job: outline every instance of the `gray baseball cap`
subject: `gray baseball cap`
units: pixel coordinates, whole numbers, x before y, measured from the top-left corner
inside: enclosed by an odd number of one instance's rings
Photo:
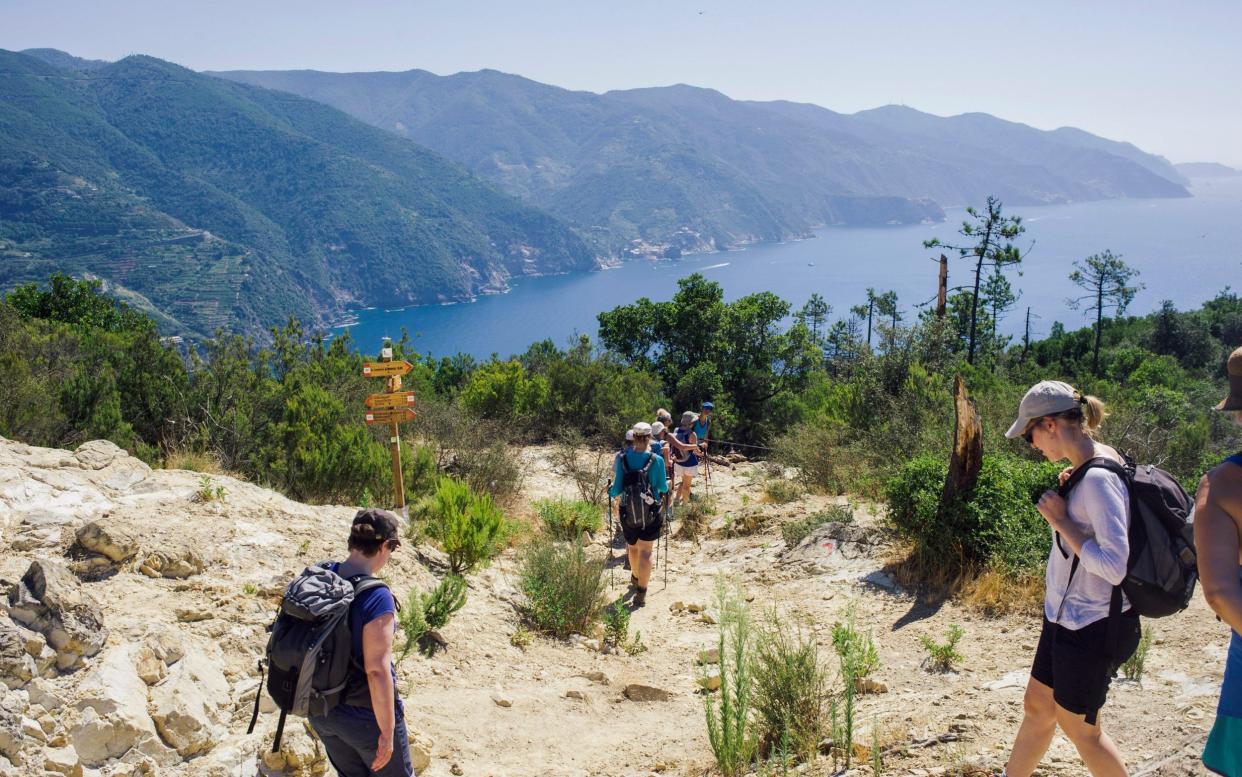
[[[1058,381],[1042,381],[1029,388],[1020,403],[1018,417],[1005,434],[1007,438],[1015,438],[1021,435],[1031,420],[1078,408],[1081,402],[1081,396],[1071,385]]]

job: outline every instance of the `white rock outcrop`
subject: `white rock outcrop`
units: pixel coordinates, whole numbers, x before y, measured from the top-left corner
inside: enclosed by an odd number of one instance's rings
[[[163,681],[150,690],[150,713],[158,732],[165,743],[174,749],[183,757],[198,755],[211,749],[223,737],[226,720],[224,709],[230,702],[229,684],[215,661],[210,660],[198,651],[192,651],[173,666]]]
[[[79,698],[75,705],[80,714],[78,723],[72,732],[72,739],[83,762],[89,766],[100,766],[110,759],[120,758],[135,749],[145,752],[158,752],[159,738],[148,710],[148,685],[137,675],[132,646],[122,645],[108,651],[82,680],[78,688]]]

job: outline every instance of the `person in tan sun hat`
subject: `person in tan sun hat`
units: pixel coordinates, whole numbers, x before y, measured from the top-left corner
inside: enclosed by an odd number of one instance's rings
[[[1197,561],[1205,599],[1219,618],[1232,628],[1216,718],[1202,754],[1203,763],[1211,771],[1229,777],[1242,777],[1242,451],[1225,459],[1204,476],[1197,491],[1194,518]],[[1229,394],[1214,409],[1233,414],[1235,419],[1242,425],[1242,347],[1233,350],[1228,361]]]

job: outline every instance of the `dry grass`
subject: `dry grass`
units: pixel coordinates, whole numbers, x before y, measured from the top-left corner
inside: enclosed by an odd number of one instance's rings
[[[1034,614],[1040,612],[1044,595],[1044,579],[1036,575],[1030,575],[1017,578],[992,569],[988,569],[981,572],[959,589],[958,595],[964,604],[989,616],[1016,613]]]
[[[181,449],[179,450],[171,450],[165,454],[162,463],[163,469],[172,469],[185,470],[212,475],[233,475],[226,472],[219,458],[212,452]]]
[[[959,554],[949,557],[932,558],[914,551],[910,545],[895,548],[885,568],[902,587],[919,592],[929,603],[953,599],[967,607],[989,617],[1011,614],[1039,614],[1043,599],[1045,581],[1038,575],[1015,576],[1000,570],[980,567],[967,561]]]

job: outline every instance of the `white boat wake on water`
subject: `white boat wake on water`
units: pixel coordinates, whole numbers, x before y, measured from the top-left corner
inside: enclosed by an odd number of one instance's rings
[[[729,266],[732,263],[728,262],[721,263],[710,265],[700,268],[703,271],[725,267]]]

